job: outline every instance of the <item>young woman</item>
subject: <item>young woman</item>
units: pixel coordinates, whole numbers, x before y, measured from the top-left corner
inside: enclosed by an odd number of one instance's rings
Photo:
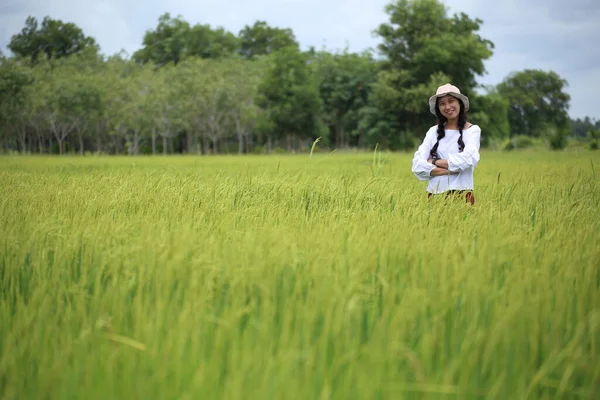
[[[457,194],[463,197],[474,206],[475,200],[473,193],[474,189],[473,172],[480,159],[479,151],[481,130],[479,126],[468,122],[466,113],[469,109],[469,99],[461,93],[458,88],[450,84],[445,84],[437,89],[436,94],[430,97],[429,102],[430,110],[437,118],[438,124],[428,130],[423,141],[414,154],[412,165],[412,171],[420,181],[429,181],[426,189],[429,197],[439,194]]]

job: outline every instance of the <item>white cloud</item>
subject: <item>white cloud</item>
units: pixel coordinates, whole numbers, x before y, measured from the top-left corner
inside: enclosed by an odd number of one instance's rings
[[[28,15],[36,16],[40,22],[46,15],[78,24],[87,35],[95,37],[105,54],[114,54],[123,48],[130,53],[140,48],[145,30],[154,28],[160,15],[168,11],[173,17],[179,15],[192,24],[200,23],[221,26],[236,34],[246,25],[251,25],[257,20],[264,20],[272,26],[292,28],[303,48],[324,46],[331,50],[340,50],[348,45],[351,51],[360,51],[378,45],[379,41],[371,32],[389,19],[384,10],[388,0],[257,0],[250,2],[243,0],[150,0],[143,2],[127,0],[4,0],[0,6],[0,47],[4,50],[12,35],[21,30]],[[511,72],[531,68],[556,71],[569,82],[568,92],[571,96],[571,116],[576,117],[590,116],[600,119],[600,108],[593,106],[593,87],[600,82],[600,54],[596,44],[600,35],[600,3],[596,0],[572,0],[567,4],[553,0],[507,0],[500,2],[489,0],[444,0],[450,12],[464,12],[471,17],[482,19],[481,36],[495,43],[494,56],[486,62],[487,74],[478,80],[485,84],[497,84]]]

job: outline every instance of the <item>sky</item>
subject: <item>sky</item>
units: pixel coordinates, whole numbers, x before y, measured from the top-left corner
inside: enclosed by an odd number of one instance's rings
[[[292,29],[303,50],[313,45],[318,49],[360,51],[376,47],[380,41],[372,32],[381,24],[390,21],[384,7],[390,0],[147,0],[143,1],[125,0],[0,0],[0,50],[9,55],[7,47],[12,35],[21,31],[28,15],[35,16],[40,21],[46,16],[77,24],[86,35],[94,37],[105,55],[111,55],[123,50],[131,54],[141,47],[144,33],[156,27],[160,15],[167,12],[173,17],[180,16],[191,24],[199,23],[222,27],[236,34],[247,25],[253,25],[256,20],[263,20],[272,26]],[[569,113],[572,118],[589,117],[600,121],[600,104],[598,91],[600,84],[600,0],[503,0],[444,0],[450,14],[462,12],[483,21],[479,34],[495,43],[494,55],[485,62],[487,73],[477,78],[480,84],[495,85],[512,73],[526,69],[539,69],[556,72],[569,83],[565,91],[571,96]]]

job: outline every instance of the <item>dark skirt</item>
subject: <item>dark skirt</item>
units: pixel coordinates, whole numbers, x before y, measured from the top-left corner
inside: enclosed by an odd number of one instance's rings
[[[474,195],[472,191],[464,190],[450,190],[443,193],[441,193],[435,196],[440,196],[444,195],[447,197],[451,196],[454,198],[462,197],[464,196],[467,203],[469,203],[472,205],[476,204],[475,203],[475,199]],[[430,198],[434,196],[432,193],[428,193],[428,198]]]

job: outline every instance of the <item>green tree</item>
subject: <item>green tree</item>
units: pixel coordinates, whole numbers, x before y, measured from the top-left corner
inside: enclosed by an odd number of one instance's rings
[[[73,23],[66,23],[60,20],[55,20],[49,17],[45,17],[40,27],[36,18],[31,16],[26,19],[25,26],[21,32],[12,36],[8,48],[16,55],[20,57],[27,57],[34,61],[38,60],[39,56],[43,55],[48,59],[60,58],[84,52],[89,52],[96,55],[99,51],[99,47],[96,43],[94,38],[85,35],[81,29]]]
[[[306,61],[306,55],[301,53],[296,47],[286,47],[272,54],[272,62],[259,86],[257,103],[265,112],[267,121],[263,121],[263,126],[268,127],[267,135],[269,146],[272,139],[285,139],[287,143],[287,150],[292,150],[297,139],[304,140],[313,140],[324,133],[324,127],[321,121],[321,102],[316,82],[310,71]]]
[[[427,99],[435,92],[440,82],[448,82],[449,78],[440,72],[431,76],[428,82],[411,86],[407,83],[403,85],[409,78],[409,74],[405,71],[399,70],[382,70],[378,76],[378,80],[374,83],[370,100],[370,106],[365,112],[365,116],[362,125],[366,130],[367,142],[371,144],[376,143],[382,148],[388,148],[392,150],[406,150],[414,148],[417,138],[423,137],[425,131],[435,122],[435,118],[428,111]],[[427,115],[421,110],[427,109]]]
[[[458,86],[466,96],[472,95],[476,86],[476,76],[485,73],[484,61],[492,56],[493,43],[481,37],[478,33],[482,20],[472,19],[463,13],[448,16],[448,11],[442,3],[436,0],[396,0],[385,7],[391,21],[380,25],[376,32],[384,41],[377,47],[385,59],[381,66],[381,70],[373,92],[375,102],[385,107],[379,112],[370,112],[379,121],[385,121],[384,136],[401,134],[405,138],[400,141],[406,146],[412,146],[412,141],[406,136],[412,132],[414,136],[421,137],[424,131],[435,122],[430,113],[427,104],[427,98],[433,94],[438,86],[450,82]],[[388,138],[393,143],[394,138]]]
[[[104,62],[99,70],[93,77],[101,97],[102,107],[97,119],[91,129],[94,133],[94,150],[101,153],[108,152],[120,152],[122,141],[120,126],[120,121],[125,111],[125,103],[130,100],[127,97],[127,93],[124,88],[130,79],[131,71],[137,67],[133,62],[126,60],[118,55],[110,57]]]
[[[168,12],[159,17],[159,22],[156,29],[147,31],[144,36],[142,48],[133,54],[133,59],[139,63],[152,62],[159,66],[166,65],[170,63],[176,65],[186,57],[217,58],[230,57],[235,53],[239,46],[237,37],[232,33],[220,27],[214,29],[207,25],[198,24],[193,27],[180,16],[173,18]]]
[[[13,138],[17,136],[21,138],[21,148],[25,151],[25,142],[26,126],[23,122],[23,119],[28,117],[25,113],[28,103],[33,100],[32,94],[28,89],[35,80],[31,72],[14,60],[10,59],[5,59],[0,62],[0,136],[5,144]]]
[[[587,136],[588,132],[595,127],[589,116],[587,116],[583,119],[578,118],[571,120],[572,130],[572,134],[573,136],[582,138]]]
[[[508,117],[509,100],[499,94],[496,88],[491,86],[486,88],[486,93],[482,95],[475,93],[472,94],[470,99],[473,106],[469,113],[469,118],[472,122],[482,126],[485,130],[485,134],[481,138],[481,144],[483,148],[489,145],[491,139],[502,139],[510,137],[510,125]]]
[[[388,68],[407,71],[413,84],[426,83],[433,74],[443,73],[468,96],[476,86],[476,75],[482,75],[485,71],[483,62],[492,56],[493,43],[480,37],[477,33],[482,22],[480,19],[472,19],[464,13],[448,16],[447,8],[438,0],[396,0],[385,7],[391,22],[380,25],[376,32],[383,40],[378,49],[389,61]]]
[[[323,118],[333,135],[333,141],[336,147],[349,147],[353,138],[356,145],[361,131],[359,125],[362,117],[361,109],[367,106],[372,85],[376,79],[375,62],[369,53],[358,54],[345,51],[340,54],[332,54],[328,52],[320,52],[315,55],[313,66],[319,82],[319,88],[323,106]]]
[[[159,17],[158,24],[156,29],[146,31],[143,40],[143,47],[134,53],[132,58],[137,62],[142,63],[146,63],[151,61],[160,66],[171,63],[176,64],[185,56],[185,51],[190,29],[190,25],[180,17],[172,18],[168,12]]]
[[[239,46],[238,38],[231,32],[227,31],[221,27],[211,28],[208,24],[203,25],[197,24],[190,29],[187,46],[188,46],[187,56],[204,58],[209,59],[219,59],[231,57],[237,50]]]
[[[599,148],[600,134],[600,128],[590,128],[588,131],[587,136],[589,140],[589,145],[588,145],[591,150],[596,150]]]
[[[550,131],[566,136],[570,125],[568,114],[570,96],[564,92],[567,82],[556,73],[552,71],[547,71],[528,69],[523,71],[512,73],[498,85],[498,93],[509,101],[508,117],[510,124],[511,136],[522,135],[537,137],[543,137]]]
[[[265,21],[256,21],[252,27],[247,25],[239,32],[240,48],[239,53],[246,58],[251,59],[259,55],[267,55],[286,47],[300,47],[292,30],[288,28],[283,29],[269,26]]]

